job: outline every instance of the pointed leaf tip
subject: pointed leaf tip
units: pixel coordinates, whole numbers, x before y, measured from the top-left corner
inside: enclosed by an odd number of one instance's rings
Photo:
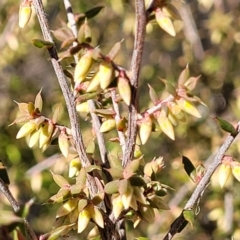
[[[219,117],[215,117],[216,121],[217,120],[219,125],[221,129],[225,131],[230,133],[231,134],[235,136],[238,133],[236,129],[232,124],[225,120]]]

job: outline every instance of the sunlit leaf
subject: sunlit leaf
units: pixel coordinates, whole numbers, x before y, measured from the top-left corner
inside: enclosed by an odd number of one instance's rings
[[[117,55],[121,49],[121,45],[124,39],[122,39],[122,40],[116,43],[115,44],[107,55],[108,56],[110,60],[114,60]]]
[[[109,182],[106,184],[104,189],[107,194],[113,194],[118,192],[120,182],[118,181],[120,180],[114,180],[110,182]]]
[[[53,177],[53,179],[58,186],[62,188],[67,187],[65,186],[69,186],[69,184],[67,180],[62,176],[54,173],[51,171],[51,173]]]
[[[232,169],[232,173],[235,178],[240,182],[240,163],[235,161],[234,160],[231,164]]]
[[[218,174],[219,178],[219,183],[221,188],[223,188],[223,187],[227,181],[231,173],[231,168],[230,164],[221,164],[219,168],[219,174],[218,172],[219,176]]]
[[[186,220],[190,223],[193,228],[193,224],[195,220],[195,215],[193,211],[194,210],[184,210],[183,213],[183,215],[185,219]]]
[[[41,95],[42,89],[40,89],[40,90],[36,96],[34,104],[36,110],[37,109],[38,109],[40,113],[42,111],[43,103],[42,96]]]
[[[148,84],[149,90],[149,94],[151,99],[154,104],[156,104],[158,102],[159,98],[160,97],[158,97],[156,92],[152,86]]]

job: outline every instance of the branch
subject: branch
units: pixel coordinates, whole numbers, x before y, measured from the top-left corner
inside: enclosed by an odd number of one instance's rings
[[[146,18],[145,5],[143,0],[135,0],[136,12],[136,20],[135,35],[134,48],[131,62],[130,75],[130,82],[132,89],[132,96],[131,103],[129,107],[128,131],[128,133],[126,144],[125,152],[124,152],[122,165],[125,166],[131,161],[133,154],[135,145],[135,141],[137,133],[137,119],[138,97],[138,88],[139,76],[143,51],[146,28],[147,19]]]
[[[111,95],[113,106],[113,108],[116,114],[115,115],[115,119],[117,125],[118,123],[121,119],[120,113],[119,106],[116,101],[116,91],[115,89],[111,89]],[[126,146],[125,141],[125,137],[124,133],[118,130],[117,129],[120,145],[124,154]]]
[[[75,145],[77,151],[80,159],[81,159],[83,166],[88,166],[92,164],[86,153],[81,132],[80,127],[79,118],[76,111],[75,103],[73,93],[71,92],[61,66],[58,60],[58,56],[55,45],[52,48],[48,49],[49,55],[50,55],[52,64],[54,69],[65,100],[70,120],[73,138]],[[43,7],[42,0],[33,0],[33,5],[35,9],[42,31],[44,38],[44,40],[48,41],[53,42],[45,12]],[[98,192],[97,185],[94,179],[90,176],[88,176],[88,183],[90,190],[91,194],[94,194]]]
[[[100,154],[103,165],[105,168],[109,168],[109,162],[107,156],[107,151],[104,139],[103,134],[99,132],[99,131],[101,124],[99,118],[95,112],[94,112],[96,108],[93,100],[88,100],[88,103],[92,120],[93,127],[95,130],[99,147]],[[63,0],[67,14],[68,21],[70,25],[74,36],[77,38],[78,30],[77,32],[77,27],[73,12],[71,4],[69,0]],[[77,64],[77,57],[78,56],[74,55],[75,61]]]
[[[0,191],[3,193],[10,203],[14,211],[14,212],[18,212],[20,209],[20,207],[18,203],[13,196],[8,187],[3,181],[0,177]]]
[[[199,202],[200,201],[205,189],[206,189],[209,184],[210,180],[211,177],[221,163],[221,161],[225,153],[228,149],[236,137],[238,135],[232,136],[234,135],[229,135],[226,139],[219,150],[212,163],[208,168],[202,179],[200,181],[196,187],[190,198],[184,207],[183,211],[185,210],[192,210]],[[166,235],[163,240],[168,240],[172,239],[175,234],[181,232],[181,230],[185,227],[186,221],[184,217],[183,216],[183,212],[182,212],[180,216],[173,222],[170,228],[170,229]],[[240,126],[240,122],[238,122],[237,129],[239,134],[240,131],[239,126]]]
[[[0,190],[5,196],[8,200],[12,207],[15,213],[17,213],[20,209],[20,207],[18,203],[14,197],[13,196],[8,187],[3,181],[0,177]],[[37,240],[37,237],[34,231],[28,221],[24,218],[23,217],[23,221],[25,228],[25,230],[30,240]]]

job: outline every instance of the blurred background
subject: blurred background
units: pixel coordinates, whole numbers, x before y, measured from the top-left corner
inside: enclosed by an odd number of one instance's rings
[[[146,237],[152,240],[161,239],[167,231],[172,222],[179,214],[194,188],[194,184],[189,179],[183,168],[180,153],[190,158],[196,166],[202,163],[206,167],[213,158],[227,135],[221,131],[213,118],[219,116],[235,124],[240,120],[240,4],[238,0],[208,0],[186,1],[174,0],[170,2],[180,11],[183,21],[175,21],[174,26],[177,34],[174,38],[166,33],[155,23],[148,24],[140,80],[140,112],[154,105],[150,102],[148,83],[156,90],[160,97],[164,89],[164,84],[160,81],[159,77],[166,79],[175,84],[181,71],[188,65],[192,76],[202,75],[193,93],[199,97],[207,106],[198,106],[202,116],[199,120],[189,115],[187,122],[179,124],[176,128],[176,141],[171,141],[165,134],[153,133],[150,139],[142,149],[145,161],[151,161],[154,156],[163,156],[166,167],[161,173],[161,182],[170,186],[175,189],[164,198],[169,204],[172,210],[156,212],[155,222],[149,224],[142,222],[135,230],[130,222],[127,227],[129,240],[141,236]],[[52,117],[52,110],[56,104],[61,103],[65,106],[47,51],[35,47],[32,43],[32,39],[43,38],[34,12],[26,28],[22,29],[18,27],[19,0],[1,0],[0,18],[0,157],[7,167],[11,183],[9,188],[22,205],[34,197],[35,201],[30,212],[29,219],[37,233],[44,233],[50,231],[55,218],[56,210],[58,206],[46,204],[50,196],[58,192],[58,187],[53,181],[49,170],[66,175],[69,160],[62,157],[57,146],[52,146],[43,153],[37,148],[30,149],[27,145],[25,139],[15,140],[19,125],[8,126],[16,117],[18,111],[17,104],[13,102],[33,102],[38,91],[43,87],[42,94],[44,102],[43,113],[46,117]],[[203,240],[208,239],[240,239],[240,183],[231,178],[223,189],[219,188],[217,172],[215,173],[211,184],[206,191],[200,205],[200,211],[193,229],[190,225],[174,238],[181,240],[199,239]],[[115,43],[123,39],[122,48],[115,62],[128,69],[130,64],[134,35],[134,1],[124,0],[102,0],[82,1],[72,1],[74,13],[82,13],[96,6],[104,6],[101,12],[88,22],[92,32],[92,46],[100,46],[103,53],[107,54]],[[61,26],[62,22],[66,22],[65,10],[62,1],[52,0],[44,3],[51,30],[55,30]],[[11,220],[11,208],[5,198],[1,193],[0,198],[0,224],[8,224]],[[232,155],[236,161],[240,160],[239,155],[240,145],[238,137],[227,153]],[[86,127],[82,117],[83,127],[83,134],[86,145],[91,141],[90,129]],[[63,111],[60,123],[69,126],[67,112]],[[108,143],[108,150],[118,152],[118,147],[113,143]],[[86,239],[87,230],[85,234],[70,239]],[[126,109],[122,108],[122,113],[126,115]],[[56,39],[56,45],[61,45]]]

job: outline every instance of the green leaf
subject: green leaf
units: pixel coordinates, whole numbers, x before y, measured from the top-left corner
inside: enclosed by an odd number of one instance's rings
[[[89,19],[94,17],[105,7],[103,6],[99,6],[95,7],[91,9],[86,12],[85,13],[86,17]]]
[[[85,199],[80,199],[78,203],[78,211],[80,212],[88,205],[88,201]]]
[[[190,223],[193,228],[193,224],[195,220],[195,215],[193,211],[191,210],[184,210],[183,213],[183,215],[185,219],[186,220]]]
[[[139,238],[135,238],[135,240],[151,240],[149,238],[141,237],[137,237]]]
[[[59,236],[67,234],[75,224],[76,223],[72,223],[72,224],[62,226],[52,230],[51,232],[47,234],[49,236],[46,238],[45,239],[43,235],[43,238],[39,238],[41,239],[43,239],[52,240],[59,239]]]
[[[176,94],[176,90],[172,83],[171,83],[165,79],[160,78],[160,79],[165,85],[167,92],[173,96],[177,95]]]
[[[97,170],[101,171],[102,170],[100,166],[95,165],[91,165],[86,167],[86,172],[88,173],[94,171],[92,170]]]
[[[94,17],[105,7],[103,6],[98,6],[96,7],[95,7],[85,12],[86,13],[79,14],[76,16],[76,20],[77,24],[80,24],[84,22],[86,18],[89,19]]]
[[[195,182],[196,180],[196,169],[192,163],[190,159],[184,156],[182,156],[182,162],[184,166],[184,168],[189,177]]]
[[[34,45],[35,46],[39,48],[41,48],[45,47],[49,49],[53,47],[54,45],[55,44],[49,41],[46,41],[42,39],[33,39],[32,42]]]
[[[183,86],[189,77],[189,73],[190,75],[189,70],[188,64],[185,69],[181,72],[179,77],[178,80],[178,85]]]
[[[86,183],[87,175],[86,170],[85,168],[81,168],[81,170],[80,170],[78,175],[76,179],[76,184],[71,187],[71,192],[72,194],[76,194],[80,193],[83,188],[85,187]]]
[[[105,117],[114,116],[116,114],[115,111],[107,109],[98,109],[94,110],[94,113],[98,114],[100,116]]]
[[[132,160],[132,161],[128,163],[125,169],[125,171],[128,171],[134,173],[138,171],[140,164],[142,160],[143,159],[135,159],[137,160]]]
[[[227,132],[228,132],[234,136],[236,136],[238,133],[235,127],[230,123],[223,119],[219,117],[215,117],[215,118],[218,122],[219,125],[221,129]]]
[[[148,199],[149,202],[151,207],[156,208],[160,210],[160,209],[165,210],[170,210],[169,206],[165,203],[163,201],[160,197],[156,196],[155,196],[150,199]]]
[[[123,169],[121,168],[110,168],[108,169],[104,169],[108,172],[109,172],[112,177],[112,178],[117,179],[122,178],[123,174]]]
[[[105,185],[105,189],[104,189],[107,194],[113,194],[118,192],[119,186],[119,182],[120,184],[119,180],[116,180],[109,182]]]
[[[146,183],[143,177],[137,176],[133,176],[129,178],[130,184],[133,186],[139,186],[139,187],[147,185],[146,184]]]
[[[59,203],[61,203],[65,201],[70,198],[71,194],[70,195],[70,190],[68,189],[60,189],[57,194],[53,195],[49,200],[48,202]]]
[[[86,148],[86,152],[89,154],[94,154],[95,150],[95,144],[94,140],[95,139],[91,140],[88,144]]]
[[[57,174],[55,174],[51,171],[53,178],[55,182],[59,187],[64,188],[65,186],[69,186],[69,184],[67,180],[62,176]]]

